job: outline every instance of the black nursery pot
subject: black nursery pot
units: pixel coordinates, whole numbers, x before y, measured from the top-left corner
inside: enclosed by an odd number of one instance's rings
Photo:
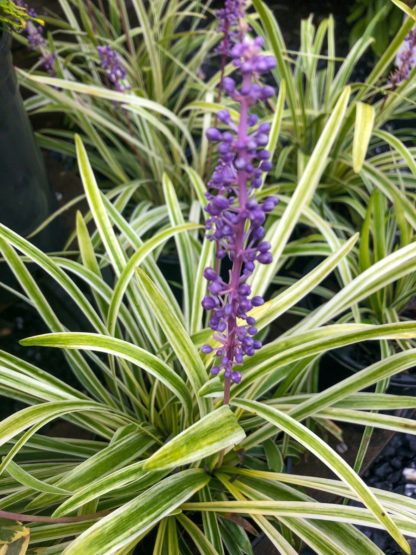
[[[30,123],[21,98],[13,65],[10,46],[11,39],[8,33],[4,32],[0,35],[0,222],[24,236],[32,231],[50,214],[53,207],[53,198],[49,186],[40,150],[35,141]],[[54,247],[56,239],[56,229],[47,228],[32,241],[43,249],[48,250]]]

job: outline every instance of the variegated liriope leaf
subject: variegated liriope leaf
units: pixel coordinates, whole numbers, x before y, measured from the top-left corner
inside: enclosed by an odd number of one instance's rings
[[[125,341],[115,338],[98,334],[84,333],[58,333],[54,334],[47,334],[33,337],[22,340],[22,344],[27,346],[32,345],[54,347],[70,349],[82,349],[100,352],[116,356],[133,363],[147,371],[163,383],[183,402],[186,412],[190,412],[192,403],[190,395],[185,383],[177,373],[164,362],[153,354]]]
[[[300,216],[304,207],[309,204],[318,185],[321,177],[328,163],[328,156],[337,136],[345,115],[351,92],[349,88],[345,88],[338,101],[307,164],[300,180],[281,219],[271,226],[266,238],[271,242],[274,263],[266,266],[258,266],[254,273],[252,282],[254,294],[264,294],[274,275],[281,255]]]
[[[253,412],[289,435],[318,457],[326,465],[357,494],[361,502],[365,505],[375,518],[400,546],[405,552],[410,554],[411,550],[403,535],[386,510],[362,480],[340,456],[327,445],[324,441],[311,431],[293,418],[275,409],[263,405],[255,401],[239,400],[232,401],[237,406],[249,412]]]
[[[355,173],[359,173],[361,169],[365,159],[374,124],[375,116],[375,111],[373,106],[359,101],[356,106],[356,117],[354,133],[353,148],[353,168]]]
[[[21,524],[20,523],[0,518],[0,555],[25,555],[29,546],[30,536],[30,530]]]
[[[106,555],[120,549],[173,512],[194,494],[208,483],[210,478],[205,472],[199,469],[190,469],[175,474],[166,478],[131,501],[109,514],[83,533],[68,546],[62,554],[66,555]]]
[[[221,450],[232,447],[244,439],[245,435],[244,431],[238,423],[237,419],[228,406],[223,406],[209,414],[176,436],[145,461],[143,465],[143,470],[163,470],[199,461]]]

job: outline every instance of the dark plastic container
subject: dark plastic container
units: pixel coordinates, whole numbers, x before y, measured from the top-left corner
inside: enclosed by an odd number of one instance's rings
[[[53,207],[53,198],[48,182],[41,153],[35,141],[31,126],[21,98],[13,65],[10,47],[11,39],[9,35],[3,32],[0,36],[0,222],[23,236],[27,235],[36,228],[50,214]],[[56,238],[52,229],[47,229],[34,238],[33,242],[43,249],[48,250],[54,247]]]

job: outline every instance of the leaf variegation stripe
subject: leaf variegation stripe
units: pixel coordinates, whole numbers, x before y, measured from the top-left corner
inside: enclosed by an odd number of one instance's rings
[[[235,406],[256,414],[292,437],[315,455],[355,492],[361,501],[405,552],[410,554],[410,547],[395,523],[374,495],[359,476],[354,472],[348,464],[319,437],[293,418],[273,408],[265,406],[255,401],[239,400],[232,401]]]
[[[347,87],[342,93],[325,127],[297,186],[281,219],[271,226],[267,236],[271,243],[274,263],[266,266],[258,267],[254,273],[252,282],[254,294],[263,294],[275,273],[280,257],[293,230],[302,212],[304,206],[308,205],[318,184],[322,174],[328,162],[328,155],[334,143],[346,112],[351,90]]]
[[[150,239],[145,242],[134,254],[123,269],[115,286],[108,311],[107,322],[110,335],[114,334],[118,319],[119,312],[123,296],[136,269],[149,254],[160,245],[176,234],[199,228],[197,224],[182,224],[159,232]]]
[[[28,407],[4,419],[0,424],[0,446],[8,442],[18,434],[30,427],[42,422],[45,424],[53,419],[62,417],[73,412],[89,412],[89,411],[106,413],[113,412],[115,417],[117,412],[109,406],[89,401],[84,401],[78,400],[76,401],[55,401]],[[122,415],[122,419],[127,420]]]
[[[355,173],[359,173],[361,169],[365,159],[375,120],[375,111],[373,106],[362,102],[357,102],[356,107],[356,117],[353,144],[353,168]]]
[[[328,350],[366,340],[411,338],[416,336],[416,324],[411,322],[402,322],[404,323],[388,324],[379,326],[366,324],[337,324],[299,333],[289,336],[280,338],[271,343],[266,345],[243,365],[244,381],[234,389],[233,395],[237,396],[251,384],[259,378],[270,379],[270,373],[276,371],[286,365],[318,354]]]
[[[206,511],[243,514],[279,516],[333,521],[374,527],[380,529],[386,528],[378,519],[366,510],[362,508],[347,506],[342,506],[329,503],[306,502],[300,501],[272,501],[262,500],[260,501],[220,501],[207,504],[192,502],[183,504],[183,510]],[[411,537],[416,537],[416,524],[405,517],[395,517],[394,527],[398,530],[398,539],[403,538],[399,544],[406,553],[411,554],[410,548],[398,528]]]
[[[78,555],[82,553],[94,553],[94,555],[105,555],[111,552],[116,552],[151,527],[173,512],[194,494],[209,483],[209,476],[199,469],[189,469],[166,478],[140,495],[103,518],[73,541],[64,551],[62,555]]]
[[[295,329],[310,329],[314,327],[322,325],[342,312],[355,303],[367,297],[378,290],[406,275],[416,270],[416,241],[406,246],[389,255],[373,265],[367,270],[363,272],[336,294],[332,299],[301,322]]]
[[[200,388],[206,380],[206,372],[200,355],[183,325],[172,312],[166,309],[166,303],[162,294],[152,280],[142,270],[137,269],[137,278],[139,287],[143,293],[146,300],[156,317],[171,346],[182,366],[188,378],[197,397],[200,410],[202,415],[207,413],[210,404],[206,399],[202,399],[197,395]]]
[[[326,277],[351,250],[355,244],[358,238],[358,233],[347,241],[335,252],[310,272],[294,284],[278,295],[263,305],[252,310],[251,315],[256,318],[256,326],[259,330],[262,329],[272,322],[307,295],[311,291]]]
[[[345,399],[348,395],[364,389],[377,382],[387,378],[394,374],[414,366],[416,359],[416,349],[409,349],[409,350],[398,353],[380,361],[360,371],[312,397],[306,400],[293,409],[290,413],[292,417],[300,420],[314,414],[315,412],[323,409]]]
[[[244,469],[238,469],[238,475],[281,483],[289,484],[315,490],[319,490],[332,493],[338,496],[354,499],[358,499],[357,494],[350,489],[349,486],[340,481],[316,476],[308,476],[283,473],[277,473],[252,469]],[[385,490],[374,488],[370,488],[379,500],[391,511],[404,516],[408,515],[415,519],[416,516],[416,500]],[[236,470],[234,466],[229,468],[223,467],[222,471],[235,477]]]
[[[244,439],[245,433],[239,424],[236,417],[228,406],[223,406],[209,414],[176,436],[164,445],[148,459],[143,464],[143,470],[163,470],[199,461],[221,450],[232,447]]]
[[[115,338],[98,334],[84,333],[66,333],[61,333],[40,335],[25,339],[20,342],[27,346],[35,345],[43,347],[52,347],[70,349],[82,349],[107,353],[129,361],[144,369],[162,382],[184,403],[184,408],[188,414],[191,409],[192,401],[186,385],[178,374],[173,371],[168,365],[151,353],[139,347],[125,341]]]

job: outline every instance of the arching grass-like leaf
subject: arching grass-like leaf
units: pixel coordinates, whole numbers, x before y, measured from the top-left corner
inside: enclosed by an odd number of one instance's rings
[[[102,519],[82,534],[65,549],[64,555],[78,555],[82,553],[94,553],[94,555],[104,555],[119,549],[170,514],[194,494],[209,482],[209,478],[202,470],[192,469],[178,473],[166,478],[131,501]]]
[[[143,465],[143,470],[163,470],[202,460],[210,455],[229,448],[240,442],[245,436],[244,431],[238,423],[235,416],[228,406],[223,406],[209,414],[176,436],[145,461]]]
[[[307,428],[289,416],[281,412],[253,401],[237,400],[232,403],[239,407],[254,413],[262,417],[280,430],[283,430],[293,438],[300,442],[304,447],[313,453],[344,481],[350,488],[356,492],[360,500],[370,511],[381,524],[390,534],[405,552],[410,554],[411,550],[407,542],[398,528],[386,511],[362,480],[335,451],[334,451],[321,439]]]

